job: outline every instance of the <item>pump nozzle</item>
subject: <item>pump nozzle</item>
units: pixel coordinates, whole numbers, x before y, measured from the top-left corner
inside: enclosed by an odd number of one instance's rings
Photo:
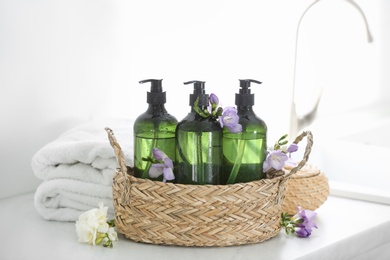
[[[152,104],[165,104],[166,102],[166,92],[163,92],[162,89],[162,79],[149,79],[140,81],[138,82],[141,84],[148,82],[151,82],[151,85],[150,92],[147,92],[147,103]]]
[[[256,80],[250,79],[240,79],[240,87],[238,95],[237,93],[235,99],[235,104],[238,106],[253,106],[254,104],[254,94],[251,94],[250,86],[252,82],[253,83],[262,84],[262,82]]]
[[[162,92],[162,79],[149,79],[140,81],[138,82],[141,84],[148,82],[151,82],[151,92]]]
[[[207,94],[205,94],[205,82],[203,81],[194,80],[192,81],[184,82],[185,85],[192,84],[194,84],[193,94],[190,94],[190,104],[188,104],[192,107],[194,104],[197,98],[199,98],[198,104],[200,107],[203,106],[207,106],[209,101],[209,95]]]
[[[252,83],[262,84],[262,82],[256,80],[248,79],[240,79],[239,82],[240,80],[240,85],[241,89],[239,91],[244,94],[245,93],[246,95],[246,93],[250,94],[251,93],[249,88],[250,88],[251,83],[254,82]]]
[[[205,94],[205,83],[204,81],[200,81],[194,80],[192,81],[184,82],[185,85],[192,84],[194,84],[194,92],[192,93],[197,94]]]

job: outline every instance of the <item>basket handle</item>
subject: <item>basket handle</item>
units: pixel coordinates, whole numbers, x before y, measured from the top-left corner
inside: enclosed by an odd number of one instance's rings
[[[311,132],[309,131],[304,131],[298,136],[296,138],[293,142],[293,143],[297,144],[305,137],[307,137],[307,143],[304,154],[302,160],[298,163],[296,167],[293,168],[289,171],[283,170],[284,169],[278,170],[272,169],[266,172],[266,177],[267,179],[271,179],[277,177],[282,176],[286,179],[298,171],[307,163],[311,150],[313,143],[313,137]]]
[[[114,149],[115,154],[117,158],[119,166],[120,166],[122,174],[125,176],[127,173],[127,168],[123,152],[114,134],[113,130],[108,127],[105,128],[105,129],[108,135],[108,138],[111,145]]]
[[[115,154],[117,158],[125,183],[124,184],[124,192],[122,193],[122,197],[121,199],[123,204],[128,204],[129,202],[130,186],[131,188],[130,178],[127,177],[128,171],[127,166],[125,160],[123,152],[114,134],[113,130],[107,127],[105,129],[108,135],[108,138],[111,145],[114,149]],[[128,173],[131,174],[131,171]]]
[[[298,164],[298,165],[289,171],[285,176],[285,178],[287,178],[301,169],[307,162],[309,158],[310,152],[311,154],[311,149],[313,145],[313,136],[311,132],[312,131],[304,131],[298,136],[297,136],[293,143],[298,144],[305,136],[307,139],[307,143],[304,154],[302,159]]]
[[[304,131],[298,136],[296,138],[293,142],[293,143],[297,144],[305,137],[307,137],[307,143],[303,157],[296,167],[295,167],[288,172],[284,174],[279,184],[279,190],[277,200],[278,204],[283,202],[281,202],[284,198],[284,194],[283,189],[285,189],[286,183],[288,181],[292,174],[293,174],[300,170],[307,162],[308,161],[311,150],[313,143],[313,136],[311,132],[309,131]]]

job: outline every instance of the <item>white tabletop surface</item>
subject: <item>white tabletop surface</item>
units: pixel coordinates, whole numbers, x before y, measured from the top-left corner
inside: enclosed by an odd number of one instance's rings
[[[92,246],[78,242],[74,223],[45,221],[36,211],[33,204],[33,194],[31,193],[10,198],[0,200],[0,220],[1,226],[0,259],[4,260],[13,259],[35,259],[39,260],[82,259],[138,259],[179,260],[196,259],[221,259],[225,260],[232,259],[370,259],[390,259],[390,206],[330,196],[326,202],[317,211],[316,221],[319,228],[314,230],[310,238],[300,238],[293,236],[288,236],[282,231],[275,237],[269,240],[258,244],[228,247],[197,248],[155,245],[136,243],[119,236],[120,240],[115,242],[112,249],[101,246]]]

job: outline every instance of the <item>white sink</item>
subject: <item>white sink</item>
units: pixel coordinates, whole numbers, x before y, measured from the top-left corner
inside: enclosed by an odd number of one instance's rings
[[[343,115],[331,121],[318,123],[311,125],[314,138],[314,144],[310,160],[311,163],[318,166],[328,177],[330,186],[330,192],[332,195],[352,198],[386,204],[390,205],[390,167],[388,163],[390,160],[390,117],[384,117],[380,118],[366,114],[350,114]]]

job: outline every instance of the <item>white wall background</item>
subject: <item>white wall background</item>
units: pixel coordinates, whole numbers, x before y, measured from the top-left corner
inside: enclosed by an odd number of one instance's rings
[[[251,78],[263,81],[263,85],[252,88],[256,98],[255,112],[268,123],[270,141],[287,132],[293,72],[296,25],[301,14],[311,1],[301,0],[184,1],[164,0],[129,1],[75,0],[64,1],[56,0],[0,0],[0,115],[1,123],[0,146],[0,198],[34,190],[40,182],[33,174],[30,165],[31,158],[36,151],[66,130],[80,123],[109,116],[133,118],[146,110],[146,86],[137,84],[139,80],[150,78],[163,78],[163,85],[168,97],[167,109],[180,120],[188,111],[188,95],[192,89],[181,83],[195,79],[206,81],[206,91],[217,93],[224,105],[233,105],[239,78]],[[297,95],[298,111],[304,113],[311,106],[320,86],[324,87],[320,112],[324,114],[389,100],[390,35],[389,26],[390,3],[386,0],[356,1],[366,14],[374,39],[373,43],[367,44],[362,17],[343,0],[324,0],[307,15],[302,24],[297,72]]]

